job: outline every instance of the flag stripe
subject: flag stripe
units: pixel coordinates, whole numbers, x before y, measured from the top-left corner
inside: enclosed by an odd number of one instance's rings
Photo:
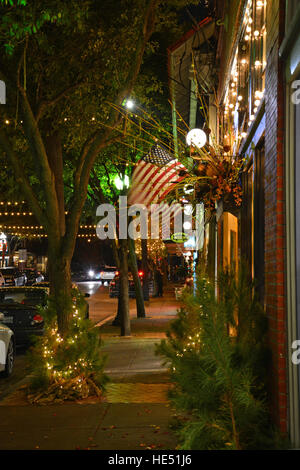
[[[134,204],[137,197],[141,194],[145,181],[142,180],[145,176],[149,177],[159,170],[159,168],[151,164],[143,162],[141,162],[135,170],[133,174],[132,181],[132,186],[129,194],[129,198],[130,204]]]
[[[171,189],[175,188],[173,183],[174,179],[176,180],[177,173],[177,169],[176,167],[177,163],[175,163],[169,171],[163,175],[159,182],[156,186],[155,190],[151,193],[152,199],[156,199],[157,196],[161,201],[162,198],[160,193],[164,186],[164,185],[168,185],[165,187],[169,189],[163,192],[169,193]],[[149,199],[148,197],[146,205],[149,204]],[[175,171],[171,171],[175,169]]]
[[[147,205],[152,201],[157,200],[156,195],[158,198],[159,192],[165,183],[167,183],[170,179],[170,172],[172,175],[172,177],[176,177],[177,171],[176,172],[176,167],[177,163],[175,162],[176,163],[171,162],[168,167],[169,168],[163,169],[157,174],[155,178],[151,183],[147,193],[145,195],[145,204]]]
[[[156,144],[150,149],[150,152],[139,161],[133,173],[131,188],[128,195],[128,202],[130,205],[139,203],[147,206],[148,208],[151,203],[161,202],[165,197],[175,186],[179,182],[183,180],[186,177],[178,173],[182,170],[187,173],[186,168],[176,159],[167,152],[167,150]]]
[[[137,183],[137,181],[133,181],[133,182],[135,189],[132,196],[132,203],[137,203],[136,200],[139,196],[143,199],[143,203],[144,203],[145,197],[145,192],[146,190],[148,194],[148,186],[151,185],[153,180],[161,170],[160,168],[153,165],[150,165],[151,168],[148,168],[148,170],[145,175],[146,179],[146,180],[140,183]]]
[[[172,187],[168,187],[170,188],[164,192],[161,196],[161,199],[164,199],[167,195],[172,189]],[[177,178],[176,184],[177,184],[182,181],[185,177],[184,175],[183,177],[182,177],[178,179]]]

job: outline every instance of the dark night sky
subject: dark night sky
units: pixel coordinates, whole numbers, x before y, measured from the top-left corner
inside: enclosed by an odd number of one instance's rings
[[[185,8],[182,14],[182,18],[183,22],[187,22],[187,23],[192,21],[192,17],[198,22],[200,21],[211,14],[213,10],[213,5],[214,1],[212,0],[201,0],[198,5],[192,5],[192,4]]]

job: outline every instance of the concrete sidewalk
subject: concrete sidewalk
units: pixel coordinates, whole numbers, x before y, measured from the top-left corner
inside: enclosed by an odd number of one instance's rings
[[[178,305],[173,296],[167,295],[162,299],[152,299],[147,308],[148,313],[145,319],[132,319],[132,337],[120,338],[119,327],[113,327],[108,323],[101,326],[100,333],[104,342],[103,351],[108,357],[105,369],[111,380],[107,387],[107,391],[103,400],[91,399],[61,405],[39,406],[27,404],[22,389],[17,390],[0,402],[0,450],[21,450],[25,449],[66,450],[84,449],[111,450],[176,449],[177,440],[169,425],[175,413],[168,404],[167,393],[170,387],[168,370],[161,357],[155,355],[155,345],[164,337],[169,321],[175,318]]]

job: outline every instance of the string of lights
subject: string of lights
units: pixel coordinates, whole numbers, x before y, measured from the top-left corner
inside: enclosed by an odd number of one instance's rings
[[[233,142],[237,142],[236,150],[239,144],[247,135],[248,128],[250,128],[256,117],[264,96],[265,82],[266,52],[266,2],[257,0],[249,0],[245,12],[241,39],[237,48],[233,62],[230,79],[225,96],[224,103],[224,141],[226,146],[233,147]]]
[[[43,232],[44,227],[40,225],[28,224],[23,224],[13,223],[16,221],[9,218],[12,217],[29,217],[34,216],[33,212],[27,210],[25,211],[20,211],[19,207],[27,202],[24,201],[0,201],[0,206],[8,208],[3,211],[0,210],[0,217],[6,217],[5,223],[0,224],[0,230],[7,233],[12,236],[23,238],[45,239],[49,237]],[[96,232],[96,224],[81,224],[79,227],[80,230],[84,230],[84,233],[78,233],[77,238],[86,240],[90,242],[97,237]],[[65,211],[66,216],[69,211]],[[7,221],[10,220],[10,223]]]

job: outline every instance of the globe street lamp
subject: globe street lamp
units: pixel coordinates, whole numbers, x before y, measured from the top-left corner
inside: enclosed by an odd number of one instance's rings
[[[207,141],[207,136],[205,132],[203,130],[195,128],[190,131],[189,132],[186,137],[186,141],[188,146],[191,147],[191,146],[195,147],[199,149],[205,146],[205,145]]]
[[[114,180],[114,183],[117,189],[121,191],[125,188],[128,188],[129,186],[129,179],[128,175],[125,175],[123,180],[122,178],[121,180],[120,176],[116,176]]]

